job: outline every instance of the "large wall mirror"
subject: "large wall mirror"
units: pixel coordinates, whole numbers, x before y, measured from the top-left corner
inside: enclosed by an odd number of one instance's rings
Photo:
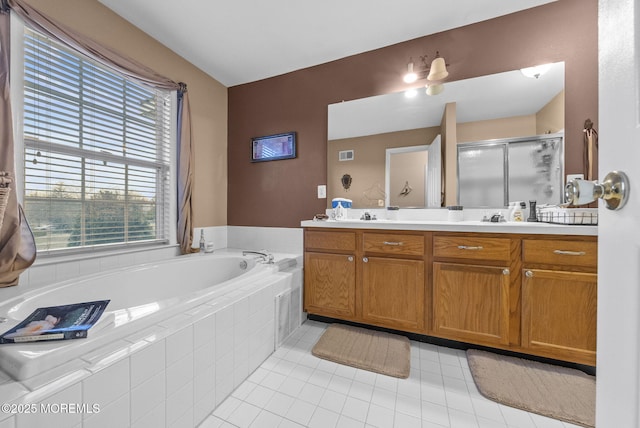
[[[514,139],[564,132],[564,63],[554,63],[546,73],[537,77],[527,77],[519,70],[445,83],[445,90],[437,96],[429,96],[421,89],[415,97],[407,97],[404,92],[393,93],[328,105],[327,199],[329,208],[331,198],[340,197],[352,199],[354,208],[379,208],[390,205],[415,208],[436,207],[456,203],[458,190],[457,145],[475,143],[482,144],[499,139]],[[352,178],[350,187],[346,190],[341,184],[341,179],[346,173]],[[427,150],[420,152],[407,149],[414,146],[426,146]],[[491,206],[491,201],[475,201],[480,206]],[[396,163],[387,159],[394,153],[399,153]],[[442,148],[434,151],[435,144]]]

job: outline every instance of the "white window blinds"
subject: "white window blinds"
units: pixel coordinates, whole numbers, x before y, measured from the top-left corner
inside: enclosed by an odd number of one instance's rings
[[[24,198],[25,212],[36,237],[38,251],[164,241],[168,239],[168,200],[170,132],[170,92],[142,86],[25,27],[24,52],[24,106],[25,188]]]

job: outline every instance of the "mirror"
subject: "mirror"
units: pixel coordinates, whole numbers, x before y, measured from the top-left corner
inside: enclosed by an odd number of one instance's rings
[[[387,171],[386,150],[395,148],[430,145],[440,136],[441,148],[437,162],[432,162],[431,151],[427,163],[427,174],[425,203],[418,205],[412,200],[404,206],[420,208],[455,204],[457,199],[457,170],[456,161],[457,145],[461,143],[482,143],[492,139],[519,138],[564,131],[564,63],[554,63],[547,73],[536,78],[526,77],[518,70],[452,82],[445,82],[445,91],[436,96],[428,96],[422,89],[414,99],[406,97],[404,91],[328,105],[327,199],[329,208],[333,197],[352,198],[354,208],[380,208],[393,204],[392,195],[401,193],[403,185],[387,188],[387,175],[393,175],[393,170]],[[343,189],[339,179],[345,174],[352,176],[352,184],[348,190]],[[435,184],[436,177],[442,177],[442,183]],[[441,196],[446,188],[446,200]],[[416,188],[410,181],[409,186]]]

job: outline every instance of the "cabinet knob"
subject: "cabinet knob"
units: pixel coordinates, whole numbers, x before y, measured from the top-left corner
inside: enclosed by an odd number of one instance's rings
[[[508,275],[510,274],[510,270],[508,269],[503,269],[502,273],[504,274],[502,275]]]
[[[533,277],[534,275],[532,271],[528,270],[525,272],[525,276],[529,278]]]
[[[349,262],[353,262],[354,258],[353,256],[348,256],[348,260]]]
[[[368,261],[368,258],[367,257],[363,257],[362,261],[365,263],[369,262]]]

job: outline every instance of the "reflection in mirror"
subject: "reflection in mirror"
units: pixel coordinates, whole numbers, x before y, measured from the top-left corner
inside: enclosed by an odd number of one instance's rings
[[[428,154],[427,145],[396,148],[392,148],[386,149],[386,175],[385,180],[386,206],[397,206],[402,208],[411,207],[422,207],[426,206],[427,194],[427,176]]]
[[[493,140],[487,142],[458,144],[458,204],[467,207],[494,207],[507,206],[510,202],[535,200],[539,204],[551,204],[556,205],[562,203],[563,179],[563,135],[562,133],[515,139]]]
[[[440,193],[446,192],[445,206],[456,204],[458,186],[456,165],[457,143],[480,142],[495,139],[529,137],[543,134],[562,132],[564,128],[564,63],[555,63],[547,73],[537,78],[527,78],[519,70],[446,83],[444,92],[436,96],[427,96],[422,90],[417,97],[409,99],[399,92],[328,105],[328,120],[327,197],[329,205],[332,198],[341,197],[352,199],[354,208],[375,208],[390,205],[391,190],[385,192],[386,174],[386,148],[428,145],[440,134],[442,139],[442,170],[436,175],[444,177],[435,193],[440,207]],[[343,189],[339,179],[345,174],[349,174],[354,178],[350,190]],[[340,160],[339,151],[354,150],[350,160]],[[427,188],[432,184],[427,178]],[[427,201],[422,207],[431,205]],[[430,153],[428,165],[432,161]]]

